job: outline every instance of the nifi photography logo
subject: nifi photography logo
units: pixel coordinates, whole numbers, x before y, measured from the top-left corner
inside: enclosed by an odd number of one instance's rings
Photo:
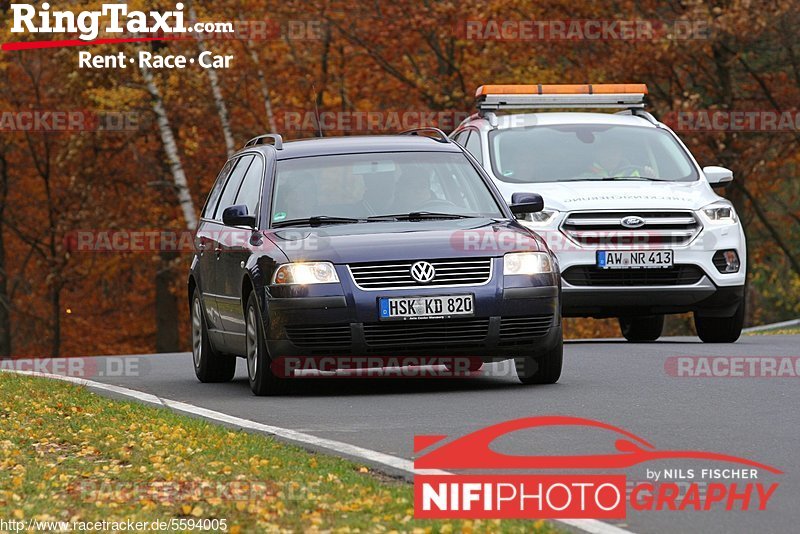
[[[672,511],[764,510],[780,484],[766,479],[783,473],[774,467],[744,458],[713,452],[686,450],[659,450],[643,439],[623,429],[596,420],[567,416],[542,416],[517,419],[493,425],[454,439],[441,435],[414,436],[415,453],[422,453],[415,459],[415,517],[422,519],[488,519],[511,518],[562,519],[568,518],[621,519],[626,517],[628,506],[637,511],[667,510]],[[581,455],[514,455],[498,452],[493,446],[494,441],[513,432],[542,428],[552,431],[554,427],[575,427],[609,433],[614,442],[614,450]],[[629,485],[626,475],[618,472],[644,463],[666,461],[672,466],[675,462],[704,463],[702,468],[647,469],[647,480]],[[574,470],[594,470],[602,474],[563,474]],[[547,472],[547,474],[519,474],[530,470]],[[470,475],[464,471],[479,471]]]

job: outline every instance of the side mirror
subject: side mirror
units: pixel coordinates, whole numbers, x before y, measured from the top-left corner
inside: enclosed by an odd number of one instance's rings
[[[544,209],[544,201],[540,194],[519,192],[513,194],[510,206],[511,211],[516,215],[539,212]]]
[[[252,228],[256,228],[256,219],[255,215],[251,215],[248,213],[248,209],[246,205],[235,205],[227,208],[223,211],[223,224],[227,226],[246,226]]]
[[[710,185],[714,188],[726,188],[733,180],[733,173],[731,170],[724,167],[716,166],[708,166],[703,168],[703,171]]]

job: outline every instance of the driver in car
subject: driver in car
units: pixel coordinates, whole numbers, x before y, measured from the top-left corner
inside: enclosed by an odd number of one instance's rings
[[[316,192],[320,214],[331,216],[361,216],[365,214],[372,214],[373,210],[369,207],[364,199],[365,189],[363,176],[349,173],[344,167],[325,167],[321,169]]]
[[[394,206],[394,211],[402,213],[420,210],[421,206],[431,201],[436,199],[431,189],[429,178],[422,174],[415,174],[408,176],[399,176],[396,186],[396,192]]]
[[[611,177],[636,177],[655,178],[656,174],[653,168],[648,165],[642,167],[632,164],[626,156],[625,151],[619,144],[614,143],[601,150],[597,151],[596,159],[592,164],[589,170],[589,174],[594,177],[610,178]]]

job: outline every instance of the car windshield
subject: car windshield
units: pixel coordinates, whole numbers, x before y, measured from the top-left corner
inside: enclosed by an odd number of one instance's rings
[[[444,218],[469,217],[505,218],[489,188],[479,173],[462,153],[430,152],[402,152],[398,153],[375,153],[317,156],[278,161],[274,191],[274,199],[271,217],[272,225],[277,226],[308,220],[314,224],[358,222],[369,218],[394,220],[392,216],[413,214]]]
[[[496,130],[490,133],[489,141],[492,165],[495,175],[502,181],[513,183],[531,183],[594,180],[630,180],[693,181],[699,178],[684,149],[668,132],[659,128],[609,125],[558,125]]]

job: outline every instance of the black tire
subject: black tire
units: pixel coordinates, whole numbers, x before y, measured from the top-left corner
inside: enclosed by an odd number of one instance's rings
[[[191,314],[192,349],[194,367],[195,373],[200,382],[209,383],[228,382],[234,378],[236,367],[236,357],[217,353],[213,348],[210,342],[201,303],[199,290],[195,289],[192,299]]]
[[[266,347],[262,315],[255,294],[251,292],[248,298],[245,310],[246,336],[246,358],[249,384],[253,393],[257,396],[280,395],[288,392],[288,380],[276,376],[271,366],[272,361]]]
[[[694,318],[695,325],[698,335],[703,342],[710,343],[733,343],[739,339],[743,327],[744,319],[744,300],[739,305],[735,314],[731,317],[703,317],[695,313]]]
[[[651,342],[656,340],[662,335],[665,319],[664,315],[637,316],[635,317],[619,317],[619,323],[621,332],[624,338],[631,342]]]
[[[563,337],[559,335],[557,344],[546,352],[534,357],[529,357],[515,358],[515,365],[518,378],[523,385],[555,384],[561,376],[563,361]]]

